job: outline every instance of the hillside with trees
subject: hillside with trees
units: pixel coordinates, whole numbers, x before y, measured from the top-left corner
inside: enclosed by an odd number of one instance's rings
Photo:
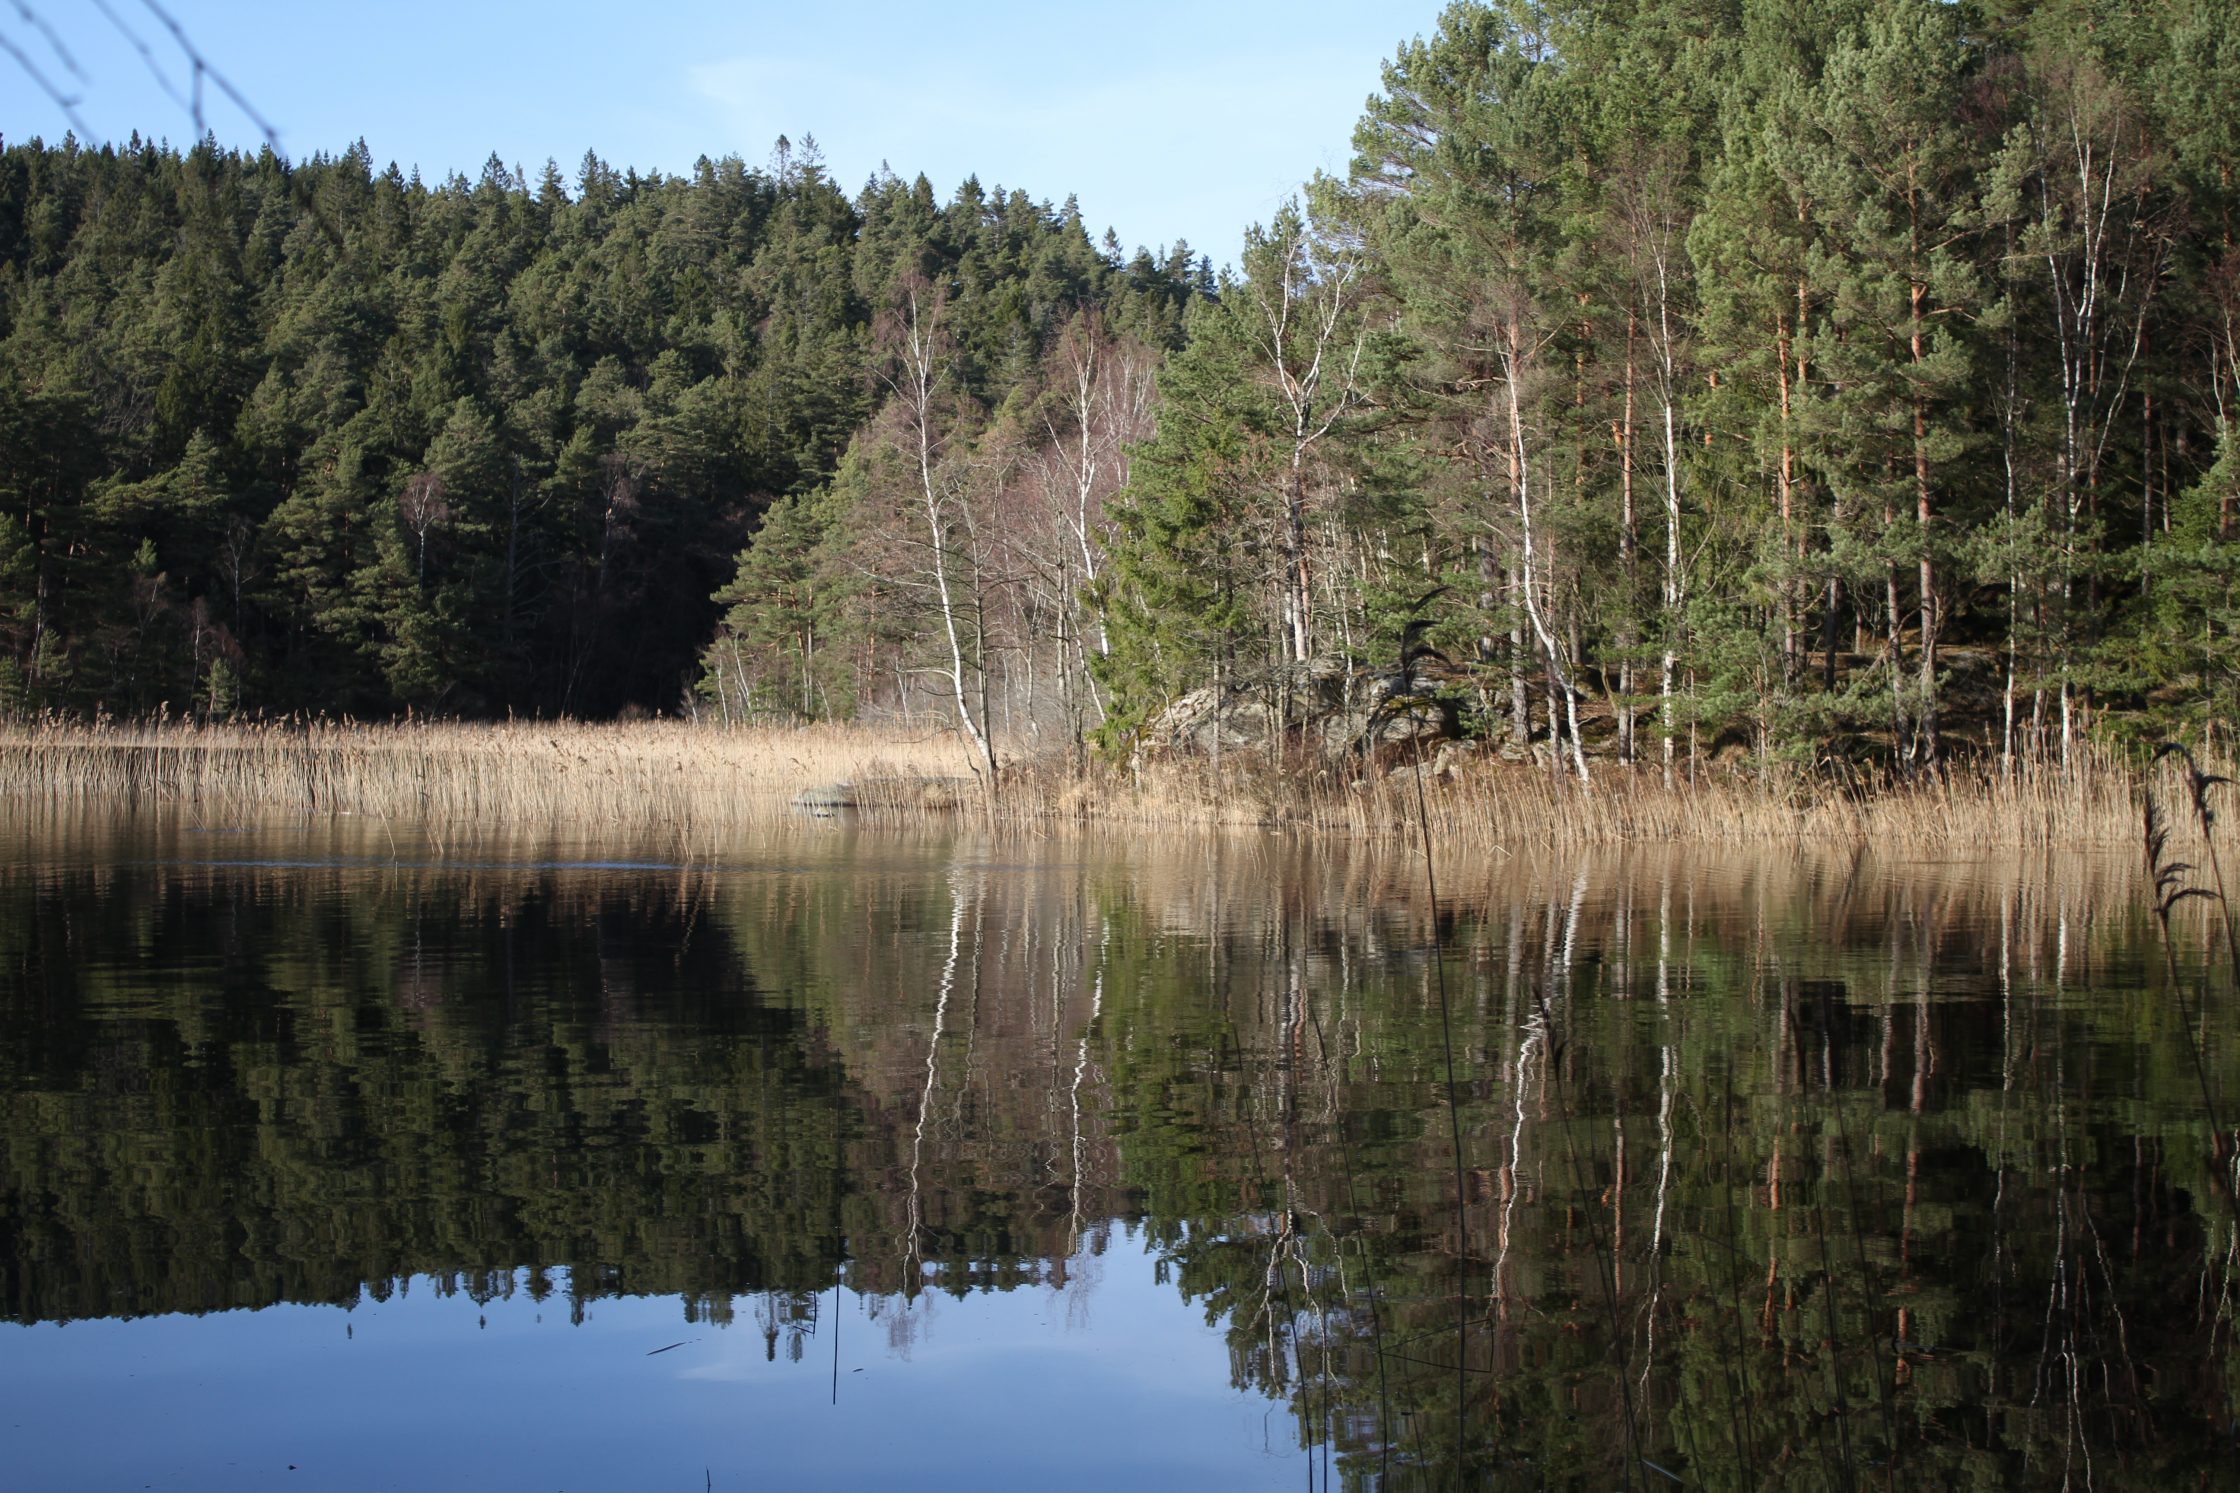
[[[704,159],[690,178],[644,177],[587,157],[571,183],[549,164],[534,183],[493,159],[479,178],[431,185],[373,165],[362,147],[297,166],[204,143],[185,154],[138,140],[120,149],[15,144],[0,153],[0,699],[14,712],[582,715],[679,708],[721,611],[712,599],[766,514],[825,490],[856,432],[883,403],[881,319],[902,286],[935,285],[960,390],[996,403],[1033,378],[1064,327],[1089,314],[1153,345],[1170,341],[1206,274],[1181,245],[1161,263],[1092,244],[1077,214],[968,181],[944,204],[926,181],[879,176],[852,197],[830,179],[813,147],[780,145],[766,169]]]
[[[2240,21],[2221,0],[1813,0],[1499,0],[1457,4],[1388,61],[1356,134],[1354,167],[1246,234],[1236,269],[1093,243],[1075,211],[966,183],[949,201],[885,173],[849,197],[806,150],[675,179],[583,170],[422,185],[353,153],[292,168],[266,155],[13,145],[0,158],[0,683],[13,710],[605,715],[679,709],[724,722],[902,716],[957,726],[977,751],[1132,750],[1176,699],[1211,687],[1288,710],[1313,681],[1389,672],[1404,639],[1434,648],[1446,704],[1467,731],[1590,780],[1599,759],[1683,768],[1714,755],[1925,771],[1961,756],[2060,762],[2094,729],[2203,729],[2240,711],[2240,446]]]

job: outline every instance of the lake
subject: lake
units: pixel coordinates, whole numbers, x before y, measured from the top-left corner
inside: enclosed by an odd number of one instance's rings
[[[2214,907],[2184,903],[2167,951],[2141,868],[2123,856],[1952,861],[1658,849],[1441,863],[1435,916],[1419,855],[1334,842],[879,834],[842,823],[785,825],[707,853],[558,836],[460,844],[390,824],[254,830],[151,819],[11,821],[0,852],[0,1480],[25,1489],[507,1489],[984,1488],[2232,1486],[2237,1478],[2231,1111],[2240,1104],[2240,1031]]]

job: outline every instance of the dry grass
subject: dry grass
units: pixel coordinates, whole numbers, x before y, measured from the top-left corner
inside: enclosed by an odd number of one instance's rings
[[[917,822],[985,809],[953,736],[842,726],[734,730],[659,723],[258,727],[91,727],[51,724],[0,729],[0,802],[70,811],[167,807],[215,823],[357,816],[439,828],[439,837],[554,827],[703,836],[793,813],[795,795],[847,782],[859,813],[880,822]],[[1600,764],[1591,792],[1532,767],[1460,752],[1425,770],[1425,796],[1435,838],[1452,849],[1504,851],[1542,846],[1655,842],[1975,847],[2124,846],[2138,841],[2137,770],[2110,750],[2090,750],[2071,771],[2045,768],[2009,779],[1987,770],[1960,769],[1931,784],[1878,786],[1722,774],[1668,790],[1654,773]],[[1220,775],[1197,763],[1161,764],[1133,776],[1099,767],[1082,774],[1048,761],[1011,763],[997,820],[1024,829],[1085,825],[1288,829],[1371,840],[1411,831],[1417,816],[1413,766],[1366,774],[1283,775],[1233,759]]]
[[[842,727],[726,731],[658,721],[653,723],[263,727],[88,727],[48,725],[0,730],[0,799],[67,810],[173,806],[207,820],[232,822],[353,816],[444,826],[466,833],[557,826],[700,833],[790,813],[795,794],[852,781],[867,809],[922,813],[953,801],[969,763],[950,737]]]
[[[1766,781],[1754,775],[1720,773],[1666,789],[1658,771],[1598,763],[1591,791],[1532,766],[1459,752],[1424,770],[1423,799],[1434,836],[1443,846],[1481,850],[1624,843],[1783,844],[1972,847],[2134,847],[2139,837],[2136,769],[2112,751],[2094,748],[2067,771],[2049,767],[2004,778],[1994,769],[1963,768],[1917,784],[1842,784],[1801,776]],[[1015,775],[1004,816],[1057,822],[1111,820],[1170,825],[1272,825],[1369,839],[1410,831],[1418,819],[1415,768],[1404,763],[1381,774],[1305,779],[1233,769],[1217,780],[1200,766],[1160,766],[1131,779],[1113,772],[1084,779],[1044,769]]]
[[[2004,778],[1994,769],[1957,768],[1936,779],[1894,784],[1842,784],[1801,776],[1774,779],[1722,774],[1667,789],[1657,769],[1604,766],[1591,793],[1535,770],[1476,764],[1456,770],[1426,802],[1437,834],[1531,844],[1681,841],[1732,844],[1792,842],[1875,845],[2073,847],[2089,843],[2129,846],[2139,835],[2132,773],[2111,754],[2094,751],[2066,772],[2051,768]],[[1369,814],[1389,813],[1392,797],[1413,797],[1413,781],[1386,779],[1370,797]]]

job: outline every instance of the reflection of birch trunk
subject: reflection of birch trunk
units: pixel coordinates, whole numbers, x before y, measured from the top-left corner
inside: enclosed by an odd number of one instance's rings
[[[1565,988],[1569,988],[1571,971],[1576,967],[1577,939],[1589,883],[1586,870],[1582,867],[1575,876],[1570,900],[1567,904],[1561,962],[1559,971]]]
[[[1505,1193],[1493,1272],[1493,1287],[1498,1318],[1506,1320],[1509,1313],[1509,1299],[1505,1269],[1513,1232],[1513,1212],[1520,1189],[1521,1139],[1526,1120],[1526,1101],[1529,1088],[1528,1077],[1534,1051],[1546,1033],[1541,1014],[1535,1013],[1526,1023],[1525,1034],[1519,1044],[1514,1071],[1514,1117],[1507,1164],[1504,1169],[1503,1185]]]
[[[1659,1161],[1648,1268],[1652,1284],[1646,1319],[1647,1340],[1640,1380],[1641,1392],[1646,1395],[1651,1371],[1655,1361],[1657,1319],[1661,1304],[1662,1279],[1661,1252],[1671,1176],[1673,1084],[1676,1058],[1673,1046],[1668,1043],[1661,1047],[1659,1122]]]
[[[1081,1218],[1081,1196],[1084,1183],[1085,1151],[1082,1132],[1080,1095],[1087,1068],[1090,1035],[1101,1013],[1103,973],[1101,967],[1092,985],[1092,1008],[1078,1041],[1076,1059],[1070,1091],[1072,1181],[1068,1244],[1068,1259],[1078,1250]]]
[[[963,912],[962,888],[953,883],[950,945],[938,991],[932,1032],[929,1040],[924,1081],[915,1125],[908,1185],[904,1291],[913,1296],[917,1290],[922,1216],[920,1169],[927,1122],[937,1078],[937,1060],[945,1029],[946,1015],[960,955]]]

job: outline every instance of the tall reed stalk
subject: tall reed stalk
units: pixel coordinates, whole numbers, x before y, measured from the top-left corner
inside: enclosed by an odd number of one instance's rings
[[[2240,987],[2240,941],[2236,941],[2235,912],[2226,889],[2215,833],[2217,815],[2210,799],[2215,788],[2233,786],[2229,776],[2207,772],[2187,748],[2169,743],[2156,752],[2155,764],[2173,759],[2180,767],[2186,802],[2193,812],[2190,828],[2198,834],[2197,846],[2183,852],[2199,855],[2212,876],[2208,886],[2192,880],[2201,865],[2176,858],[2180,850],[2173,846],[2173,825],[2156,792],[2152,772],[2142,784],[2140,810],[2155,913],[2160,929],[2167,973],[2179,1005],[2187,1051],[2199,1085],[2204,1115],[2212,1135],[2212,1173],[2240,1238],[2240,1191],[2235,1188],[2232,1144],[2204,1049],[2205,1034],[2192,982],[2180,972],[2172,916],[2179,904],[2197,898],[2215,904],[2235,985]]]

